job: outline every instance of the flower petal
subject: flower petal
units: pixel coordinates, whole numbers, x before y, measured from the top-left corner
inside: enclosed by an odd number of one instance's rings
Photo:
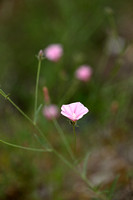
[[[66,113],[63,111],[61,111],[61,114],[73,121],[73,119],[72,115],[70,115]]]
[[[77,107],[79,102],[77,102],[69,104],[69,106],[71,110],[72,114],[75,113]]]
[[[69,115],[72,115],[72,112],[69,105],[63,105],[61,108],[61,110]]]

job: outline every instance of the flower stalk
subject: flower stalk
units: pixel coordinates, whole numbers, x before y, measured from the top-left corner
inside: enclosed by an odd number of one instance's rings
[[[25,147],[18,145],[6,142],[7,141],[0,140],[0,142],[4,142],[3,143],[16,148],[19,148],[27,150],[45,152],[47,151],[52,152],[60,159],[71,169],[82,178],[83,181],[87,184],[89,191],[91,191],[97,199],[106,200],[106,198],[105,196],[98,193],[95,189],[89,182],[86,176],[87,175],[83,175],[74,164],[75,158],[68,142],[61,128],[55,119],[53,119],[53,121],[60,135],[60,136],[64,142],[66,148],[70,155],[73,160],[73,162],[71,162],[64,156],[55,149],[39,127],[38,127],[36,123],[37,121],[37,117],[38,97],[39,75],[40,77],[41,62],[43,57],[43,53],[41,50],[38,55],[38,66],[36,79],[35,96],[34,114],[34,118],[33,120],[26,114],[12,101],[8,95],[6,95],[4,91],[0,89],[0,94],[6,99],[23,115],[33,126],[37,131],[42,138],[43,136],[43,143],[44,141],[43,147],[44,149]],[[78,102],[67,105],[63,105],[62,108],[61,114],[65,116],[70,119],[73,123],[73,128],[74,138],[75,153],[76,151],[76,137],[75,126],[75,122],[81,118],[89,111],[84,105],[79,102]],[[36,135],[37,139],[40,140],[42,139]]]
[[[55,118],[53,118],[53,122],[59,134],[62,139],[62,141],[63,141],[66,148],[73,161],[75,161],[75,158],[72,151],[70,146],[67,140],[63,131]]]
[[[37,72],[36,83],[35,94],[35,98],[34,111],[34,124],[36,124],[37,118],[36,111],[37,113],[38,99],[38,92],[39,80],[41,65],[41,60],[42,60],[41,56],[39,57],[38,58],[38,67]]]
[[[8,142],[3,140],[0,140],[0,142],[12,147],[13,147],[26,150],[40,152],[50,152],[50,150],[47,150],[38,148],[24,147],[25,146],[18,145],[11,143]]]
[[[73,127],[74,139],[74,150],[76,154],[77,151],[77,141],[75,128],[75,123],[72,123]]]

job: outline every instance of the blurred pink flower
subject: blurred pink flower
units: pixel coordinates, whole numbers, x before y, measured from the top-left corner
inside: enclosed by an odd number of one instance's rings
[[[80,80],[85,82],[89,81],[92,75],[92,68],[90,66],[86,65],[84,65],[80,66],[76,71],[75,74],[76,78]]]
[[[73,121],[75,122],[76,121],[83,117],[88,111],[89,113],[89,111],[83,104],[79,102],[74,102],[76,103],[72,103],[67,105],[62,105],[61,110],[61,114]]]
[[[53,118],[57,118],[59,115],[59,111],[57,106],[53,104],[45,106],[44,105],[43,111],[43,115],[47,118],[45,119],[52,120]]]
[[[45,53],[46,58],[54,62],[56,62],[60,59],[63,54],[63,49],[61,45],[59,44],[51,44],[53,45],[49,45],[44,51],[44,55]]]

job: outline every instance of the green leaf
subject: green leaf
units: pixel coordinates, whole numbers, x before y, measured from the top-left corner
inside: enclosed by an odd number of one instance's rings
[[[108,194],[109,200],[111,200],[113,197],[116,187],[119,177],[119,175],[117,175],[112,184],[108,192],[110,192]]]

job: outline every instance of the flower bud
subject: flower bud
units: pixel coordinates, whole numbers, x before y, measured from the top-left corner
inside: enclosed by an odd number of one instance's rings
[[[46,104],[47,102],[47,104],[50,103],[50,99],[48,89],[47,87],[43,87],[44,100]]]
[[[40,50],[37,57],[38,59],[39,60],[45,59],[44,58],[44,51],[42,50]]]

